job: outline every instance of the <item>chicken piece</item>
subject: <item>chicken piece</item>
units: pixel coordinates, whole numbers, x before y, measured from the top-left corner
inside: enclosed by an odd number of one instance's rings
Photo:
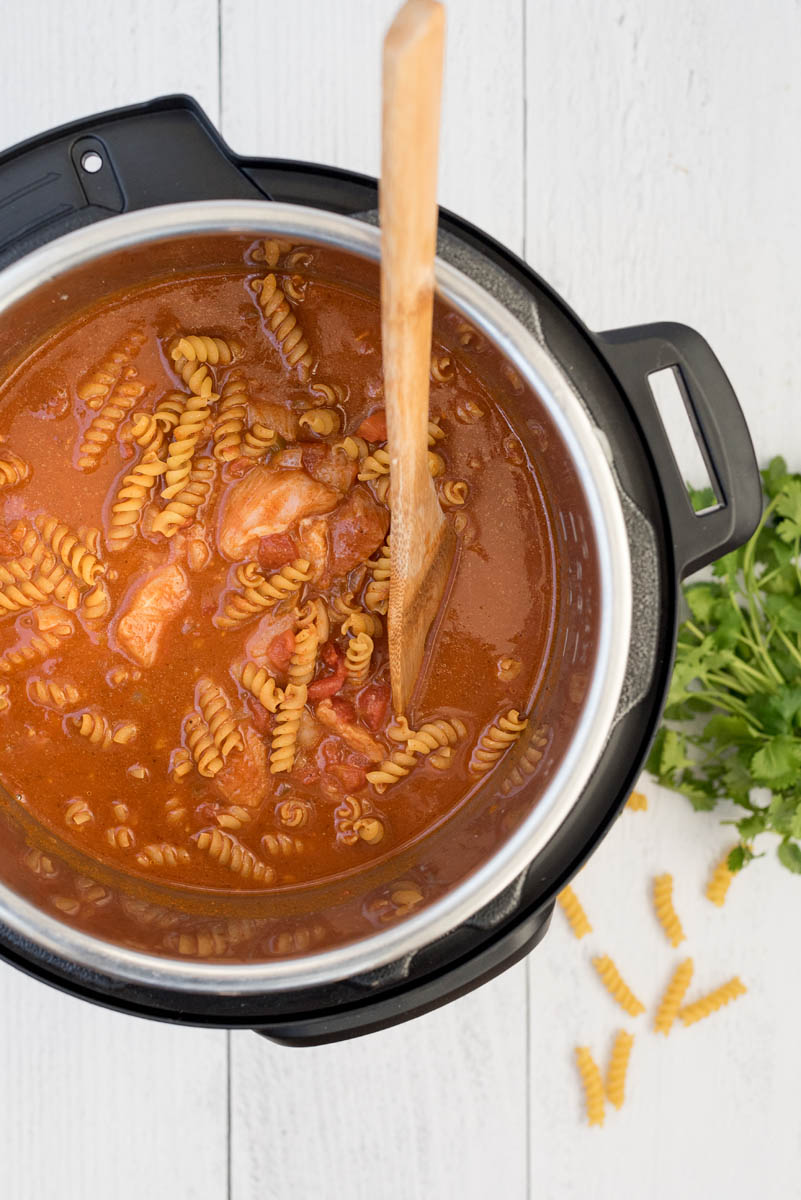
[[[269,611],[263,616],[247,640],[245,648],[245,658],[272,671],[286,668],[286,662],[280,667],[271,656],[270,652],[275,640],[295,628],[296,612],[292,609],[284,612]]]
[[[171,563],[144,573],[127,594],[115,630],[116,640],[121,650],[143,667],[151,668],[156,662],[164,635],[170,623],[182,610],[191,594],[185,570],[177,563]]]
[[[237,804],[251,808],[258,807],[272,791],[272,779],[269,772],[266,744],[261,736],[252,728],[244,724],[240,726],[244,742],[243,751],[232,753],[214,779],[213,786],[227,804]]]
[[[375,501],[367,488],[362,485],[357,485],[330,517],[328,523],[331,552],[329,570],[332,577],[340,577],[371,556],[384,543],[389,525],[389,512]]]
[[[332,446],[323,442],[301,443],[301,459],[303,468],[315,479],[332,487],[343,493],[347,493],[353,484],[359,469],[358,462],[341,451],[335,451]]]
[[[299,524],[298,555],[310,563],[311,580],[317,584],[325,579],[325,587],[328,583],[328,565],[330,545],[329,540],[329,518],[323,516],[307,517]]]
[[[258,422],[275,431],[287,441],[293,441],[297,438],[299,426],[297,417],[292,411],[280,404],[257,398],[251,398],[249,404],[251,422]]]
[[[285,531],[305,517],[332,511],[340,497],[332,487],[312,479],[304,470],[276,470],[269,466],[258,466],[226,489],[221,505],[217,533],[219,550],[228,558],[237,561],[256,554],[261,537]]]
[[[352,749],[372,762],[377,763],[383,760],[387,753],[383,745],[359,724],[348,720],[338,712],[332,699],[323,699],[316,705],[315,713],[319,722],[335,733]]]

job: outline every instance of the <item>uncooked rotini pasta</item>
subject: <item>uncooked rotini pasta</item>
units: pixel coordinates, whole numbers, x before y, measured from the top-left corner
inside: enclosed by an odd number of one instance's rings
[[[239,676],[242,686],[248,690],[262,705],[268,712],[275,713],[283,696],[283,691],[278,686],[274,678],[266,669],[250,661],[242,666]]]
[[[189,863],[191,859],[191,853],[184,847],[165,842],[146,844],[136,856],[137,863],[143,867],[148,867],[153,865],[171,867]]]
[[[33,636],[10,647],[0,657],[0,673],[9,674],[40,660],[46,659],[60,647],[61,643],[73,634],[75,627],[72,618],[55,606],[49,605],[34,610],[33,617],[35,628]]]
[[[346,397],[346,390],[338,384],[331,384],[315,379],[309,386],[309,392],[313,398],[313,403],[318,409],[338,403],[342,404]]]
[[[371,573],[371,577],[365,589],[364,598],[365,605],[370,610],[385,615],[388,609],[390,585],[391,563],[390,539],[388,538],[379,551],[377,559],[368,559],[367,565]]]
[[[214,439],[214,457],[222,462],[231,461],[241,454],[242,436],[247,417],[247,406],[249,399],[247,384],[241,371],[235,370],[230,372],[220,392],[213,435]]]
[[[78,607],[80,597],[79,588],[62,563],[57,561],[54,553],[44,542],[39,532],[24,520],[20,520],[10,530],[12,538],[19,544],[23,559],[31,559],[38,569],[38,573],[34,577],[37,585],[43,585],[44,590],[50,590],[54,599],[72,612]],[[8,583],[4,573],[0,572],[4,584]],[[13,564],[7,564],[8,568],[12,570]]]
[[[74,707],[80,700],[80,692],[76,686],[68,682],[62,684],[55,680],[33,676],[28,679],[26,687],[27,694],[32,703],[59,710],[63,710]]]
[[[575,1056],[584,1092],[585,1104],[587,1120],[590,1125],[603,1125],[605,1116],[604,1087],[600,1071],[588,1047],[581,1046],[575,1048]]]
[[[281,832],[267,832],[262,837],[260,843],[265,854],[274,858],[291,857],[302,853],[304,848],[304,842],[298,837]]]
[[[740,978],[736,976],[731,979],[713,991],[708,993],[700,999],[680,1009],[679,1016],[686,1027],[710,1015],[740,996],[744,995],[747,990]]]
[[[659,1003],[654,1022],[654,1031],[661,1034],[668,1035],[680,1011],[684,998],[692,979],[694,967],[692,958],[686,958],[676,968]]]
[[[54,588],[53,578],[49,573],[37,572],[32,579],[31,576],[36,569],[32,560],[19,560],[9,568],[9,573],[16,568],[19,573],[18,577],[0,587],[0,615],[16,613],[49,602]]]
[[[257,279],[252,282],[265,322],[272,333],[285,358],[288,366],[297,367],[300,380],[304,383],[308,378],[312,365],[312,358],[307,341],[294,313],[277,281],[275,274],[271,272],[263,279]]]
[[[614,1042],[606,1077],[605,1086],[606,1095],[610,1103],[618,1110],[623,1106],[625,1095],[625,1083],[634,1036],[621,1029],[617,1034]]]
[[[677,947],[681,941],[686,938],[679,918],[675,910],[673,902],[673,878],[671,874],[665,873],[655,878],[653,886],[653,900],[655,912],[665,934],[673,947]]]
[[[388,451],[382,448],[377,448],[362,461],[358,477],[359,481],[369,481],[376,480],[381,476],[388,475],[390,470],[390,459]]]
[[[289,683],[297,685],[308,685],[313,679],[316,665],[319,642],[318,634],[314,625],[309,625],[299,629],[295,638],[295,645],[287,672],[287,678]]]
[[[734,876],[728,866],[728,859],[732,849],[729,849],[716,865],[707,885],[705,893],[707,899],[721,908],[725,902],[728,891]]]
[[[567,885],[558,895],[557,899],[568,921],[574,936],[579,939],[592,931],[592,927],[583,907],[571,886]]]
[[[313,627],[317,635],[318,643],[322,645],[329,639],[330,629],[330,621],[327,606],[325,600],[319,597],[309,601],[298,613],[297,622],[299,630],[308,626]]]
[[[92,623],[100,622],[110,614],[112,606],[111,596],[105,580],[101,578],[95,586],[89,592],[84,594],[81,611],[87,622]]]
[[[113,726],[102,714],[96,711],[90,710],[82,713],[71,720],[78,733],[92,744],[105,749],[114,743],[126,745],[135,739],[137,732],[135,724],[131,722],[120,722]]]
[[[307,685],[296,685],[289,683],[275,715],[275,725],[273,731],[270,758],[270,772],[274,774],[291,770],[295,757],[300,719],[307,700]]]
[[[648,804],[646,795],[636,791],[633,791],[628,798],[625,806],[632,811],[647,811]]]
[[[275,872],[273,868],[259,859],[233,835],[218,828],[208,830],[204,830],[195,835],[194,839],[198,848],[205,852],[221,866],[245,878],[268,885],[275,881]]]
[[[349,639],[346,650],[346,671],[349,679],[354,685],[359,686],[365,682],[369,673],[371,660],[374,648],[373,639],[367,634],[362,632]]]
[[[157,405],[153,415],[155,419],[167,433],[171,432],[178,423],[187,403],[188,397],[184,391],[171,390],[164,395]]]
[[[507,713],[499,718],[482,737],[474,750],[469,769],[477,775],[489,771],[516,740],[528,724],[528,718],[521,717],[516,709],[512,709]]]
[[[30,467],[28,463],[8,449],[0,451],[0,489],[14,487],[26,481],[30,475]]]
[[[123,428],[120,435],[120,441],[134,441],[145,452],[149,451],[158,455],[166,440],[166,431],[162,422],[158,420],[155,413],[139,411],[132,414],[129,422]]]
[[[173,432],[167,455],[165,478],[165,486],[162,493],[163,499],[168,500],[180,493],[189,480],[192,459],[200,436],[210,413],[207,401],[200,396],[194,394],[188,397]]]
[[[170,763],[170,777],[177,782],[191,772],[193,760],[191,752],[181,745],[172,752]]]
[[[410,735],[406,745],[407,752],[423,756],[431,756],[431,762],[445,748],[453,747],[458,740],[466,736],[467,730],[463,722],[457,717],[449,719],[439,718],[423,724],[415,731],[410,731]]]
[[[362,462],[369,455],[369,446],[365,439],[357,436],[349,436],[334,445],[334,450],[340,450],[346,454],[349,459]]]
[[[253,254],[253,260],[260,262],[264,262],[269,270],[274,270],[279,264],[282,255],[288,255],[292,248],[292,243],[286,239],[266,238]]]
[[[466,481],[462,480],[450,481],[443,482],[440,493],[441,498],[445,504],[456,507],[463,506],[466,502],[469,492],[469,486]]]
[[[223,599],[223,611],[215,616],[214,623],[220,628],[231,628],[272,607],[296,593],[310,577],[308,560],[297,559],[266,578],[254,563],[241,564],[236,571],[236,577],[243,590],[228,592]]]
[[[103,407],[93,419],[84,434],[78,452],[77,465],[80,470],[88,472],[93,471],[98,467],[103,454],[109,446],[123,420],[146,390],[144,385],[134,380],[121,380],[116,383]]]
[[[241,805],[230,805],[216,814],[217,823],[220,828],[235,832],[240,830],[251,821],[251,813],[249,809]]]
[[[159,532],[168,538],[173,536],[178,529],[186,527],[194,521],[203,505],[208,499],[213,489],[217,465],[212,457],[201,456],[193,460],[187,481],[180,491],[171,498],[166,505],[155,517],[152,524],[152,532]]]
[[[154,450],[148,450],[130,473],[124,476],[111,511],[107,540],[109,549],[116,550],[125,548],[133,539],[145,505],[151,494],[156,481],[166,471],[166,466]]]
[[[240,452],[243,456],[256,459],[260,458],[270,450],[276,448],[278,444],[278,436],[275,430],[270,428],[262,423],[255,422],[244,431],[240,448]]]
[[[354,635],[365,634],[374,639],[380,637],[383,633],[383,624],[378,614],[361,611],[356,611],[349,614],[341,626],[341,632],[343,636],[350,634]]]
[[[328,408],[316,408],[302,413],[299,419],[299,425],[322,437],[329,436],[338,432],[341,424],[340,417],[336,411]]]
[[[86,402],[89,408],[96,409],[101,407],[114,386],[126,371],[132,359],[145,340],[145,334],[137,329],[108,352],[103,362],[90,370],[77,386],[77,395],[79,399]]]
[[[400,748],[395,750],[374,769],[366,772],[366,777],[378,793],[382,794],[387,788],[409,774],[418,761],[417,757],[406,750]]]
[[[611,996],[630,1016],[634,1017],[645,1011],[645,1007],[624,981],[612,959],[606,955],[593,957],[592,962],[602,982]]]
[[[71,571],[79,585],[93,586],[105,569],[101,562],[69,527],[53,516],[39,515],[34,522],[43,542],[62,563]]]
[[[198,713],[191,713],[183,721],[183,731],[188,747],[199,773],[206,778],[212,778],[217,775],[224,765],[222,755],[217,747],[206,723]]]
[[[242,750],[244,745],[242,735],[235,720],[229,703],[221,688],[207,677],[201,677],[197,685],[197,705],[217,749],[224,760],[234,750]]]
[[[213,366],[228,366],[241,351],[239,344],[234,341],[212,336],[191,334],[180,337],[171,349],[171,356],[174,361],[183,360],[190,362],[208,363]]]

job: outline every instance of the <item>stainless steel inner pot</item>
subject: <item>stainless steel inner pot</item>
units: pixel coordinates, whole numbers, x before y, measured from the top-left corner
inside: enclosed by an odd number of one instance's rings
[[[571,812],[591,776],[618,712],[632,637],[632,595],[629,541],[620,497],[602,436],[585,411],[565,370],[517,317],[477,282],[445,261],[437,260],[438,293],[500,350],[536,396],[554,425],[581,482],[599,566],[600,590],[594,664],[569,745],[554,768],[536,804],[482,865],[448,891],[405,918],[330,949],[247,963],[206,962],[146,953],[106,941],[56,918],[0,881],[0,922],[44,951],[110,977],[153,987],[231,996],[294,990],[359,976],[411,954],[466,921],[506,889],[540,853]],[[0,276],[0,345],[13,341],[26,300],[43,289],[55,297],[54,284],[65,284],[61,299],[69,306],[69,273],[101,262],[106,255],[195,234],[275,235],[339,248],[371,261],[379,258],[379,231],[362,221],[317,209],[256,201],[204,201],[159,207],[115,217],[61,237],[7,268]],[[105,294],[103,273],[98,269],[96,299]],[[64,317],[53,304],[51,326]]]

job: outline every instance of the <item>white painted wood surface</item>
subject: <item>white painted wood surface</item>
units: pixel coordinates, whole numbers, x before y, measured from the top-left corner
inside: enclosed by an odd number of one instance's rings
[[[796,1102],[796,1014],[801,968],[786,931],[801,900],[800,884],[767,857],[736,882],[721,913],[701,896],[709,864],[728,841],[715,816],[695,816],[681,799],[649,786],[651,812],[624,815],[576,884],[596,929],[582,944],[572,940],[558,912],[545,943],[529,960],[479,992],[410,1025],[346,1045],[297,1052],[275,1047],[249,1035],[171,1029],[99,1011],[0,968],[0,1177],[9,1198],[65,1197],[358,1200],[619,1197],[797,1195],[801,1160],[801,1119]],[[708,337],[731,375],[752,425],[760,459],[780,451],[801,463],[795,368],[801,312],[797,270],[801,247],[800,173],[794,148],[801,111],[801,8],[791,0],[680,0],[669,6],[646,0],[599,5],[590,0],[452,0],[443,134],[442,201],[522,252],[596,329],[666,318],[692,323]],[[195,94],[238,152],[305,158],[375,172],[378,161],[378,46],[392,6],[387,0],[192,0],[5,4],[0,57],[0,146],[80,115],[180,89]],[[699,990],[740,972],[750,993],[714,1020],[657,1040],[643,1018],[621,1022],[636,1031],[628,1104],[600,1131],[583,1127],[571,1048],[583,1040],[604,1060],[620,1016],[591,973],[590,954],[609,951],[651,1006],[677,959],[650,916],[649,877],[672,869]]]

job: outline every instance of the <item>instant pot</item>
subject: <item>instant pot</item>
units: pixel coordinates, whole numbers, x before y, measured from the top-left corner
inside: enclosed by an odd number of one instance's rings
[[[8,963],[79,997],[141,1016],[191,1024],[250,1028],[285,1044],[320,1044],[377,1030],[442,1005],[493,977],[531,951],[547,930],[555,897],[603,837],[633,786],[655,733],[672,669],[680,579],[748,540],[761,517],[761,486],[749,435],[733,389],[706,341],[686,326],[664,323],[593,334],[525,263],[478,229],[443,209],[439,219],[437,283],[439,295],[503,354],[505,395],[519,435],[543,463],[564,574],[554,645],[526,736],[453,820],[389,862],[329,889],[276,897],[178,897],[165,888],[134,886],[43,834],[10,795],[3,798],[0,846],[0,954]],[[91,117],[21,144],[0,156],[0,365],[71,314],[173,262],[184,267],[231,244],[269,235],[346,254],[375,273],[379,250],[376,180],[322,165],[234,156],[193,99],[176,96]],[[673,368],[719,503],[703,514],[694,513],[648,383],[651,373]],[[105,925],[100,899],[111,899],[129,923],[122,934]],[[50,903],[66,880],[76,898],[74,915]]]

